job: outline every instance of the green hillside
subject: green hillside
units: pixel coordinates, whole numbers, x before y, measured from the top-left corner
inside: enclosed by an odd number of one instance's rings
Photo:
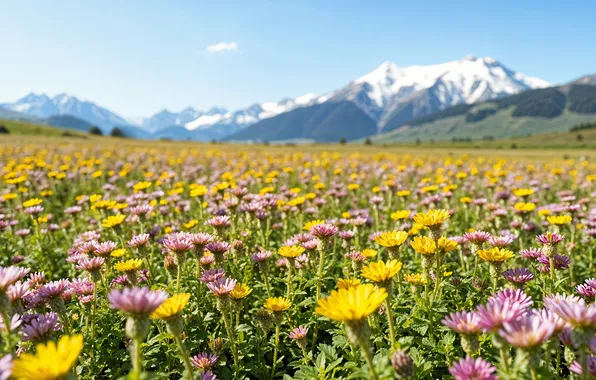
[[[53,127],[47,125],[29,122],[0,119],[0,126],[2,126],[10,133],[0,133],[0,139],[4,136],[10,136],[14,135],[21,136],[38,136],[61,137],[76,137],[85,138],[89,135],[85,133]],[[0,128],[1,131],[4,128]]]
[[[565,132],[576,125],[596,121],[596,86],[572,85],[528,91],[515,95],[474,105],[461,105],[449,108],[429,116],[412,120],[398,126],[388,132],[372,137],[373,141],[385,142],[400,141],[440,141],[461,139],[488,140],[544,134],[555,132]]]

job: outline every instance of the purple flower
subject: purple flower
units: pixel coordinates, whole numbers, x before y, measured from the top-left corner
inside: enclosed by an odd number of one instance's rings
[[[491,237],[488,241],[488,243],[494,247],[505,247],[509,245],[514,241],[514,237],[510,235],[505,235],[507,236]]]
[[[6,293],[9,298],[10,302],[14,302],[22,298],[30,292],[30,284],[27,282],[23,282],[19,281],[9,286]]]
[[[595,376],[596,376],[596,357],[589,355],[587,358],[587,362],[588,370],[590,377]],[[584,374],[583,373],[583,369],[581,363],[577,361],[575,361],[570,365],[569,369],[570,371],[580,375]]]
[[[72,281],[70,286],[74,293],[74,294],[81,295],[89,295],[94,293],[95,285],[95,284],[87,279],[76,279]]]
[[[586,284],[581,284],[576,287],[576,292],[583,296],[588,298],[592,298],[596,297],[596,288],[594,288]]]
[[[217,376],[211,371],[209,370],[205,370],[207,371],[201,371],[200,375],[201,379],[202,380],[218,380]]]
[[[565,269],[569,267],[570,263],[570,258],[566,256],[557,254],[553,257],[554,261],[554,269]],[[550,258],[545,255],[543,255],[539,257],[538,256],[537,261],[544,265],[543,267],[539,267],[540,272],[546,272],[550,271]]]
[[[229,243],[221,241],[216,241],[218,242],[214,242],[208,243],[205,247],[205,249],[215,255],[223,255],[223,254],[231,249],[231,245]]]
[[[522,316],[518,319],[512,322],[505,322],[499,330],[498,332],[501,337],[514,347],[529,348],[539,346],[550,338],[553,333],[554,333],[556,326],[553,322],[547,319],[543,319],[540,315],[529,313]]]
[[[515,268],[507,270],[502,273],[505,278],[509,281],[513,283],[518,285],[522,285],[534,279],[535,277],[531,271],[526,268]]]
[[[229,278],[220,278],[214,281],[210,282],[209,281],[206,285],[216,297],[222,297],[226,296],[233,290],[236,285],[237,281],[233,279]]]
[[[58,314],[54,312],[50,312],[45,314],[38,314],[31,318],[28,318],[26,323],[23,324],[22,330],[23,340],[26,341],[34,341],[34,342],[47,340],[53,332],[61,330],[62,326],[59,322]]]
[[[308,328],[304,327],[302,325],[298,327],[293,329],[289,334],[290,339],[295,340],[305,340],[308,332]]]
[[[314,250],[318,247],[318,243],[317,239],[312,239],[301,243],[301,245],[305,250],[310,251]]]
[[[126,244],[130,247],[136,247],[136,248],[144,246],[148,243],[150,239],[150,235],[148,234],[140,234],[132,237]]]
[[[105,241],[107,242],[98,243],[94,244],[94,253],[98,256],[106,256],[108,255],[117,248],[117,243],[112,241]]]
[[[563,241],[564,240],[564,236],[557,233],[550,233],[546,234],[540,235],[536,237],[536,241],[541,244],[546,245],[556,245]]]
[[[585,301],[577,297],[556,295],[552,297],[545,297],[544,304],[563,320],[576,327],[585,328],[596,325],[596,304],[586,305]]]
[[[24,268],[13,266],[8,267],[0,267],[0,293],[5,293],[9,286],[15,283],[19,280],[25,276],[30,272],[30,268]]]
[[[216,229],[221,229],[226,228],[231,226],[231,224],[230,217],[226,215],[227,216],[217,216],[206,221],[206,224]]]
[[[36,298],[37,298],[37,302],[47,302],[51,300],[61,296],[63,293],[69,289],[70,283],[67,279],[60,279],[62,280],[54,281],[50,282],[43,286],[38,290]]]
[[[523,290],[519,289],[514,290],[512,289],[505,289],[495,294],[488,298],[488,303],[503,303],[507,300],[519,304],[522,308],[526,309],[530,307],[533,303],[532,298],[526,294]]]
[[[201,276],[200,281],[204,283],[210,283],[222,278],[226,276],[223,269],[210,269],[205,271],[204,271]]]
[[[12,357],[9,353],[0,359],[0,380],[7,380],[10,376],[12,372],[12,368],[13,364],[12,361]]]
[[[475,312],[479,319],[479,326],[485,331],[495,331],[503,325],[504,323],[513,321],[525,313],[525,308],[519,303],[506,298],[501,302],[490,302],[485,305],[478,306]]]
[[[100,270],[103,265],[104,265],[105,261],[106,260],[102,257],[95,257],[91,259],[87,258],[83,258],[78,261],[76,268],[80,270],[83,270],[89,272],[94,272]]]
[[[213,235],[206,233],[201,232],[199,233],[194,233],[190,235],[190,239],[193,244],[197,247],[201,247],[202,248],[216,239]]]
[[[251,259],[256,262],[259,263],[265,262],[267,260],[272,256],[272,253],[267,251],[259,251],[251,256]]]
[[[172,233],[165,238],[162,243],[166,249],[170,252],[175,253],[183,253],[192,250],[194,246],[188,234],[184,233]]]
[[[452,313],[441,321],[443,324],[459,334],[476,334],[481,331],[481,327],[479,323],[479,318],[477,314],[473,312],[462,311],[458,312]]]
[[[213,354],[202,353],[189,358],[191,359],[191,363],[194,367],[199,368],[204,370],[208,370],[212,368],[216,364],[218,359],[217,356]]]
[[[339,229],[335,226],[334,225],[325,223],[326,224],[321,224],[313,226],[310,231],[310,234],[320,239],[326,239],[331,237],[338,233]]]
[[[9,326],[7,327],[5,321],[1,316],[0,319],[0,331],[7,331],[8,327],[8,331],[13,331],[18,328],[22,324],[22,320],[20,316],[18,314],[14,314],[11,319]]]
[[[152,291],[144,287],[128,287],[121,290],[113,289],[108,295],[108,300],[111,307],[132,315],[148,316],[168,298],[168,294],[163,291]]]
[[[453,364],[449,369],[449,372],[454,376],[455,380],[496,380],[499,378],[493,373],[497,370],[493,365],[481,358],[477,358],[475,359],[468,356],[464,359],[461,359]]]
[[[543,252],[539,249],[535,248],[527,248],[529,249],[522,250],[520,253],[521,256],[528,259],[534,260],[541,256],[543,256]]]

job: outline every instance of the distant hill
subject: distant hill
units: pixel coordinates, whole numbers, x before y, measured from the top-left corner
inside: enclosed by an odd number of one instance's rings
[[[71,130],[66,130],[62,128],[58,128],[35,122],[23,121],[18,120],[0,119],[0,126],[4,127],[9,131],[9,135],[26,136],[42,136],[65,137],[72,137],[87,138],[89,134]],[[6,135],[0,134],[0,139]]]
[[[354,140],[376,133],[377,129],[376,123],[363,111],[351,102],[345,101],[338,102],[328,102],[294,110],[261,121],[235,133],[224,139],[230,141],[241,141],[254,140],[263,141],[283,141],[295,139],[310,139],[318,141],[335,142],[341,139]]]
[[[46,123],[52,126],[71,129],[86,132],[88,132],[93,126],[92,124],[86,121],[73,116],[67,115],[56,115],[48,117],[45,121]]]
[[[377,141],[410,141],[447,140],[457,138],[485,139],[532,135],[536,134],[567,131],[572,127],[579,124],[596,121],[596,86],[580,84],[576,81],[568,85],[528,91],[502,98],[475,104],[464,104],[451,107],[424,117],[404,122],[397,116],[386,123],[393,131],[373,137]]]

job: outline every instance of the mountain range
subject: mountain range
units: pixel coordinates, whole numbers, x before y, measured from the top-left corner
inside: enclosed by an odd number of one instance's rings
[[[83,101],[65,94],[54,96],[30,94],[15,102],[0,104],[0,117],[21,118],[32,118],[49,122],[57,116],[70,116],[99,127],[106,133],[118,126],[130,137],[205,140],[218,139],[234,141],[258,140],[271,141],[294,139],[309,139],[323,141],[336,141],[342,138],[350,140],[372,135],[388,133],[405,125],[411,120],[431,115],[461,104],[473,104],[499,98],[529,90],[550,87],[550,83],[542,79],[525,75],[510,69],[493,58],[467,56],[461,59],[433,65],[400,67],[391,62],[385,62],[369,73],[351,81],[341,88],[319,95],[309,93],[296,98],[288,98],[275,102],[256,103],[243,109],[233,110],[217,107],[203,111],[188,107],[179,112],[163,110],[147,118],[125,118],[90,101]],[[65,124],[72,125],[72,120],[57,119]]]

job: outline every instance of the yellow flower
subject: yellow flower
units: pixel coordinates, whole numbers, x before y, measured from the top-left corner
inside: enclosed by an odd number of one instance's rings
[[[435,254],[436,250],[436,246],[435,242],[432,238],[425,236],[420,237],[416,236],[410,243],[413,249],[418,253],[424,255],[431,255]]]
[[[189,301],[190,297],[190,293],[178,293],[167,299],[151,314],[151,318],[156,319],[160,319],[164,320],[176,318],[182,311],[186,305]]]
[[[114,215],[108,217],[102,221],[102,227],[107,228],[112,228],[122,224],[126,217],[126,215],[122,214],[117,214],[119,215]]]
[[[508,250],[496,247],[484,250],[479,250],[477,253],[480,258],[485,261],[492,263],[500,263],[505,261],[513,257],[514,257],[514,253]]]
[[[4,193],[1,198],[4,200],[9,200],[16,199],[18,195],[15,193]]]
[[[387,232],[383,232],[382,234],[375,237],[375,241],[380,245],[387,248],[392,248],[400,246],[405,242],[408,237],[407,233],[403,231],[389,231]]]
[[[357,287],[361,283],[359,279],[344,279],[340,278],[337,282],[337,288],[340,289],[346,289],[354,287]]]
[[[278,249],[278,251],[279,255],[288,258],[294,258],[300,256],[303,252],[304,254],[305,250],[302,246],[297,245],[293,245],[291,246],[283,246]]]
[[[130,259],[130,260],[118,262],[119,263],[114,264],[114,269],[121,272],[132,272],[136,271],[142,267],[143,261],[142,259]]]
[[[325,224],[325,221],[323,220],[312,220],[314,221],[310,221],[304,224],[303,229],[309,231],[315,226],[318,225]]]
[[[572,220],[572,217],[568,215],[562,215],[558,216],[549,216],[547,217],[547,221],[552,225],[565,225],[569,224]]]
[[[43,202],[41,199],[37,198],[33,198],[23,202],[22,206],[25,208],[31,207],[39,205]]]
[[[538,211],[538,215],[543,217],[545,216],[549,216],[551,213],[552,212],[548,209],[542,209]]]
[[[424,227],[423,225],[416,223],[414,223],[408,232],[409,237],[410,236],[417,235]]]
[[[126,249],[124,248],[119,248],[121,249],[116,249],[112,251],[110,255],[113,257],[118,258],[124,256],[126,252]]]
[[[533,203],[527,203],[519,202],[514,205],[515,210],[521,213],[529,213],[533,211],[536,207],[537,206]]]
[[[353,183],[349,184],[348,185],[348,190],[357,190],[359,188],[359,184]]]
[[[365,249],[361,251],[361,254],[368,258],[371,258],[376,256],[378,252],[376,251],[378,250],[370,249]]]
[[[252,291],[252,290],[247,284],[243,283],[237,283],[234,288],[230,293],[230,296],[234,299],[242,299],[248,296]]]
[[[415,273],[411,274],[406,274],[404,275],[404,279],[405,281],[414,285],[421,285],[426,283],[426,279],[424,278],[423,274],[418,273]]]
[[[408,190],[397,191],[397,196],[402,197],[406,197],[410,195],[412,191]]]
[[[195,220],[191,220],[188,222],[183,224],[183,227],[187,229],[190,229],[198,225],[198,220],[194,219]]]
[[[419,213],[414,216],[414,221],[426,227],[432,228],[437,227],[444,223],[448,219],[450,218],[450,214],[448,210],[438,209],[433,209],[425,213]]]
[[[391,219],[394,220],[399,220],[406,219],[410,216],[411,212],[410,210],[400,210],[393,212],[391,215]]]
[[[438,241],[438,247],[443,250],[444,253],[449,252],[454,250],[458,247],[458,243],[445,237],[441,237]]]
[[[534,194],[534,190],[529,188],[522,188],[518,189],[515,189],[513,190],[513,194],[517,197],[522,197],[524,198]]]
[[[133,188],[135,191],[139,191],[148,189],[151,185],[151,182],[145,181],[141,181],[143,182],[139,182],[134,185]]]
[[[345,322],[360,321],[368,317],[371,313],[375,312],[388,296],[385,288],[379,288],[372,284],[366,284],[346,289],[333,290],[329,297],[319,300],[315,312],[332,320]]]
[[[431,186],[426,186],[421,189],[423,193],[431,193],[436,191],[437,189],[438,191],[438,186],[434,185],[429,185]]]
[[[193,197],[197,197],[204,196],[208,191],[207,187],[204,185],[200,185],[195,188],[193,188],[190,192],[190,196]]]
[[[12,377],[21,380],[56,380],[65,378],[69,373],[81,351],[83,346],[83,339],[82,335],[69,336],[65,335],[60,338],[57,344],[51,341],[46,344],[37,344],[35,350],[37,354],[23,353],[14,360],[14,364],[12,370]]]
[[[472,202],[472,198],[468,197],[461,197],[460,199],[460,203],[464,204],[468,204]]]
[[[401,269],[403,265],[401,261],[395,260],[388,261],[386,264],[383,260],[378,260],[380,261],[371,263],[367,266],[363,267],[362,272],[362,276],[367,279],[377,283],[380,283],[388,280],[395,276]]]
[[[275,312],[282,312],[288,310],[291,306],[292,304],[290,300],[286,298],[282,297],[271,297],[266,300],[264,307],[268,310]]]

